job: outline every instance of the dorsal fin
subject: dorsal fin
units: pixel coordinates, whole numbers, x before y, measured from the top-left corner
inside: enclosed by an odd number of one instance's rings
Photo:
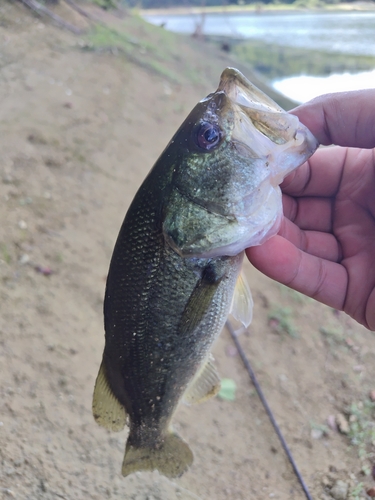
[[[112,431],[119,431],[123,429],[126,423],[126,413],[124,408],[113,393],[108,382],[104,362],[102,361],[96,381],[94,390],[92,406],[93,416],[98,424]]]
[[[204,362],[187,389],[183,397],[184,402],[188,404],[200,403],[216,395],[220,389],[220,378],[214,365],[212,355],[209,355],[208,359]]]
[[[233,297],[232,302],[230,313],[235,319],[242,323],[245,327],[249,326],[252,320],[253,301],[249,285],[248,286],[247,280],[242,271],[238,277],[237,280]]]

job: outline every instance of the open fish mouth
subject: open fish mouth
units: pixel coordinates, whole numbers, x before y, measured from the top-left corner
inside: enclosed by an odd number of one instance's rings
[[[176,170],[173,177],[173,188],[164,215],[163,230],[166,240],[172,249],[183,257],[215,258],[222,255],[231,256],[237,255],[247,247],[260,244],[277,233],[282,217],[282,195],[279,186],[285,176],[305,162],[318,147],[318,143],[312,134],[295,116],[288,113],[252,84],[237,69],[227,68],[222,74],[218,89],[201,101],[189,116],[182,129],[184,135],[177,139],[177,144],[183,144],[188,134],[188,125],[193,131],[189,136],[194,138],[203,133],[203,139],[192,149],[190,169],[185,165]]]
[[[270,98],[247,80],[245,76],[234,68],[227,68],[223,71],[217,92],[224,92],[232,103],[234,114],[234,128],[232,134],[232,143],[240,154],[256,159],[263,158],[267,166],[271,166],[269,178],[271,184],[275,186],[281,183],[285,176],[311,156],[318,146],[318,142],[308,129],[300,123],[297,117],[288,113],[279,106]]]

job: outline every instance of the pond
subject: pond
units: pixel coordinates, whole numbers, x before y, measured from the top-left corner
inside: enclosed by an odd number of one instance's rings
[[[193,33],[200,24],[203,33],[209,35],[218,35],[238,38],[258,40],[277,45],[331,52],[338,52],[357,55],[375,55],[375,12],[309,12],[297,11],[285,13],[268,12],[239,14],[226,12],[212,14],[164,15],[144,15],[145,19],[154,24],[163,26],[169,30],[182,33]],[[297,101],[302,102],[322,93],[375,87],[375,72],[369,71],[352,75],[347,73],[343,74],[318,77],[313,77],[309,75],[290,75],[294,78],[285,78],[270,83],[280,92]]]

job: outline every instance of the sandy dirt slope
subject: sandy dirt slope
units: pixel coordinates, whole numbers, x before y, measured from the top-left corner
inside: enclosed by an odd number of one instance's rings
[[[211,499],[260,500],[270,498],[301,500],[303,496],[227,333],[223,333],[214,351],[220,373],[238,384],[235,402],[216,399],[195,407],[180,407],[174,424],[196,453],[193,468],[180,479],[172,483],[155,473],[136,474],[125,479],[120,475],[126,432],[111,434],[95,425],[91,413],[91,396],[103,349],[102,300],[110,256],[123,216],[141,181],[194,103],[214,88],[225,61],[217,56],[211,73],[204,76],[200,85],[187,82],[177,85],[112,54],[81,51],[78,38],[44,24],[14,3],[0,3],[0,311],[0,498],[66,500],[119,498],[131,500]],[[249,333],[240,338],[253,363],[266,394],[315,499],[353,498],[359,481],[369,488],[374,480],[361,474],[361,467],[371,467],[371,460],[360,460],[357,447],[349,447],[349,438],[327,427],[327,417],[343,413],[351,403],[360,402],[357,421],[374,425],[374,415],[370,409],[364,420],[361,404],[367,406],[369,391],[375,388],[375,336],[342,315],[293,293],[264,278],[247,265],[247,271],[255,299],[255,317]],[[334,497],[337,480],[342,480],[349,489],[346,496]]]

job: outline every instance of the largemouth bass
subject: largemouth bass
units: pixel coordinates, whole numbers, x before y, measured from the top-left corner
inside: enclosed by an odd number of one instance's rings
[[[253,85],[237,70],[228,67],[222,74],[218,89],[198,103],[178,130],[139,189],[126,215],[114,249],[107,280],[104,309],[106,339],[102,362],[96,382],[93,399],[93,414],[98,423],[111,430],[121,430],[128,422],[129,432],[122,469],[123,476],[139,470],[156,470],[169,477],[179,476],[193,463],[193,455],[189,447],[171,428],[171,419],[181,399],[191,403],[201,401],[218,392],[220,381],[210,356],[211,346],[223,327],[230,312],[247,326],[251,319],[251,296],[247,285],[240,273],[244,248],[259,244],[277,232],[282,214],[280,183],[287,174],[300,165],[314,152],[318,145],[314,137],[294,116],[287,113]]]

